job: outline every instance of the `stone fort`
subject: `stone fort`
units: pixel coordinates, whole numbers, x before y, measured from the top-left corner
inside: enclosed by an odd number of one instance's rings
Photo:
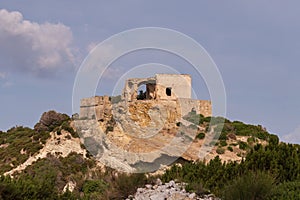
[[[207,100],[199,100],[191,98],[192,89],[191,80],[191,76],[187,74],[157,74],[153,77],[145,78],[131,78],[126,80],[124,88],[121,95],[115,97],[103,96],[98,96],[81,99],[80,112],[79,118],[84,119],[96,119],[99,121],[103,121],[107,118],[112,115],[112,105],[121,102],[127,106],[141,104],[147,104],[151,103],[165,105],[170,110],[177,113],[178,116],[183,116],[193,111],[206,117],[212,115],[212,108],[211,101]],[[144,92],[138,90],[141,85],[145,85],[146,91]],[[174,107],[178,108],[174,111]]]

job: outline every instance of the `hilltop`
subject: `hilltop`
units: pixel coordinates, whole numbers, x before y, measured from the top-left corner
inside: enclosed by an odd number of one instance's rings
[[[300,154],[299,145],[286,144],[278,141],[278,136],[270,134],[261,125],[251,125],[236,121],[231,121],[217,117],[204,117],[193,112],[185,116],[185,120],[191,122],[190,127],[197,130],[197,134],[194,138],[191,146],[172,166],[159,173],[149,174],[130,174],[118,172],[105,166],[91,155],[80,140],[79,135],[74,126],[74,121],[66,115],[50,111],[44,113],[34,129],[23,127],[14,127],[6,132],[0,132],[0,173],[2,174],[0,182],[0,197],[7,199],[22,199],[26,197],[33,199],[55,199],[59,198],[66,199],[78,198],[89,199],[123,199],[135,193],[136,189],[159,178],[166,183],[172,180],[186,184],[185,189],[201,196],[211,192],[221,197],[224,191],[233,190],[229,186],[236,184],[240,181],[258,176],[257,173],[263,173],[257,183],[262,184],[262,188],[269,188],[267,193],[280,197],[285,190],[290,190],[284,195],[297,195],[296,191],[300,189]],[[194,153],[213,130],[207,125],[212,122],[214,130],[218,129],[220,120],[225,120],[224,128],[217,142],[212,144],[213,150],[204,161],[193,160]],[[280,192],[274,193],[270,190],[275,186]],[[185,126],[179,122],[176,126]]]

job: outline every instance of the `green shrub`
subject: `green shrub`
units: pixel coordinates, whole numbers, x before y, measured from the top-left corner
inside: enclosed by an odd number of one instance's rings
[[[200,133],[196,136],[197,139],[201,139],[200,140],[205,138],[205,133],[202,132]]]
[[[271,134],[269,136],[269,140],[268,141],[270,145],[278,145],[279,143],[279,139],[277,135]]]
[[[220,144],[222,147],[227,146],[227,144],[226,140],[220,140]]]
[[[83,185],[83,188],[82,189],[85,195],[89,196],[94,193],[98,193],[102,194],[108,186],[108,184],[102,180],[86,180]]]
[[[209,123],[210,122],[212,117],[204,117],[204,116],[200,114],[200,124]]]
[[[223,194],[223,198],[221,199],[228,200],[236,200],[240,199],[245,200],[266,199],[271,196],[273,187],[274,187],[274,180],[271,176],[267,174],[262,172],[258,172],[254,173],[250,172],[237,178],[229,182],[225,188]]]
[[[217,148],[216,152],[219,154],[224,154],[225,152],[226,151],[222,148]]]
[[[202,184],[198,182],[193,182],[191,183],[190,183],[185,186],[185,190],[188,192],[192,193],[193,192],[200,196],[207,194],[209,194],[209,191],[208,190],[204,188]]]
[[[138,173],[129,175],[125,174],[119,174],[117,179],[116,180],[117,187],[118,193],[118,199],[126,199],[130,194],[134,194],[135,193],[137,188],[140,187],[144,187],[144,186],[146,183],[146,176],[143,174]]]
[[[280,184],[275,188],[273,193],[270,198],[271,199],[283,200],[292,199],[300,199],[300,180],[296,181],[290,182],[285,182]]]
[[[231,152],[233,152],[233,148],[230,146],[228,146],[227,149]]]
[[[254,144],[252,143],[256,142],[256,139],[253,137],[249,137],[247,140],[247,142],[250,144]]]
[[[73,136],[71,137],[78,138],[79,137],[78,133],[74,131],[74,130],[70,125],[70,121],[66,121],[62,123],[64,124],[61,125],[61,129],[62,129],[68,132]]]
[[[238,143],[239,145],[239,149],[244,150],[246,150],[248,147],[247,143],[243,142],[244,141],[239,141]]]

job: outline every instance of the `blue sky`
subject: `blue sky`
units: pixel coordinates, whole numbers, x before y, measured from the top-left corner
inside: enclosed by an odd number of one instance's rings
[[[133,28],[151,26],[169,28],[179,31],[193,38],[205,48],[218,66],[224,81],[227,97],[227,117],[232,120],[238,120],[255,124],[260,124],[267,128],[270,132],[278,134],[282,140],[300,143],[300,69],[299,65],[300,51],[300,1],[294,1],[207,1],[125,1],[60,1],[56,0],[34,1],[12,1],[0,1],[0,129],[5,130],[15,125],[23,125],[32,127],[36,123],[43,112],[52,109],[70,114],[72,110],[72,89],[77,70],[91,48],[112,35]],[[172,55],[168,55],[162,52],[148,51],[144,51],[131,54],[113,63],[110,73],[107,73],[106,82],[112,85],[116,82],[115,75],[125,72],[117,68],[121,66],[124,71],[132,66],[140,65],[144,63],[153,62],[177,66],[184,74],[186,63]],[[209,97],[203,86],[203,98]],[[192,84],[203,84],[201,80]]]

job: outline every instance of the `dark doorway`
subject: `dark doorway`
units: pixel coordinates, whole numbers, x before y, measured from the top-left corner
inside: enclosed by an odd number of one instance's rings
[[[171,89],[173,88],[166,88],[166,94],[167,96],[171,96]]]
[[[145,100],[146,98],[146,86],[147,85],[144,84],[140,85],[138,89],[137,100]]]

